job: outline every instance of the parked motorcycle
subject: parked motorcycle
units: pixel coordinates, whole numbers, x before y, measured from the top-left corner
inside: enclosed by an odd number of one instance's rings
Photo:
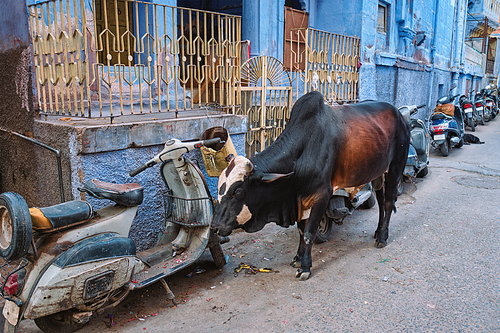
[[[327,241],[332,231],[332,223],[334,222],[339,225],[342,225],[344,218],[352,214],[356,208],[369,209],[375,205],[376,201],[375,195],[374,195],[371,183],[367,183],[356,193],[353,192],[354,188],[342,189],[335,191],[330,199],[327,209],[319,224],[317,233],[314,242],[317,244],[322,243]]]
[[[483,125],[485,125],[486,118],[485,109],[485,102],[484,100],[481,92],[479,92],[475,95],[474,102],[478,119],[478,124]]]
[[[438,105],[433,113],[430,117],[430,132],[432,139],[431,143],[434,148],[439,149],[443,156],[448,156],[451,148],[455,147],[459,148],[463,146],[464,142],[463,136],[465,132],[465,128],[462,114],[460,108],[450,103],[457,95],[450,97],[443,97],[438,100]]]
[[[489,88],[492,87],[488,85],[485,89],[482,89],[482,94],[485,101],[485,106],[488,110],[489,116],[489,120],[491,120],[495,118],[498,113],[497,103],[496,101],[496,97],[494,94],[493,89]]]
[[[403,173],[404,177],[409,178],[419,177],[420,178],[425,177],[428,173],[428,158],[430,147],[430,141],[429,132],[423,121],[420,119],[410,117],[417,114],[419,109],[424,107],[427,105],[423,104],[418,106],[414,105],[409,105],[400,107],[399,110],[405,120],[410,124],[411,130],[411,138],[407,161],[404,172]]]
[[[466,126],[470,127],[473,132],[475,131],[475,128],[477,124],[477,121],[475,107],[474,105],[467,96],[463,95],[459,97],[459,103],[462,113],[464,116],[464,121]]]
[[[175,139],[167,141],[162,151],[150,161],[130,172],[131,177],[156,164],[161,163],[160,171],[167,189],[164,195],[166,216],[165,228],[154,247],[137,253],[135,245],[128,236],[132,221],[143,198],[143,188],[138,184],[112,184],[93,180],[85,183],[80,190],[94,197],[113,200],[116,205],[94,211],[89,203],[82,201],[72,201],[45,208],[29,208],[20,194],[9,192],[0,195],[0,256],[6,261],[0,268],[0,294],[6,299],[3,314],[6,319],[5,332],[14,332],[20,321],[26,318],[33,319],[42,332],[72,332],[83,326],[95,312],[101,313],[121,302],[131,290],[142,288],[160,280],[167,292],[167,298],[175,303],[174,295],[168,286],[165,278],[196,261],[208,246],[217,267],[221,267],[227,263],[220,244],[229,240],[218,236],[210,228],[214,203],[201,171],[183,154],[202,145],[210,146],[220,142],[219,138],[185,143]]]

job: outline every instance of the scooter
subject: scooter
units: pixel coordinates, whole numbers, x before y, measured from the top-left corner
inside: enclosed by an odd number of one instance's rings
[[[354,188],[343,189],[339,189],[335,191],[330,199],[327,209],[320,222],[314,243],[319,244],[327,241],[331,233],[333,224],[334,223],[342,225],[345,217],[352,214],[356,208],[369,209],[375,205],[376,199],[370,182],[364,185],[358,192],[354,192]]]
[[[463,95],[459,97],[459,104],[463,114],[465,115],[464,120],[466,126],[470,127],[473,132],[475,131],[475,127],[477,123],[475,107],[473,103],[464,95]]]
[[[138,184],[112,184],[93,180],[85,183],[79,190],[97,198],[105,198],[113,201],[117,204],[94,211],[86,201],[72,201],[45,208],[29,208],[20,194],[9,192],[0,195],[0,256],[6,261],[0,268],[0,295],[6,299],[3,314],[6,319],[4,332],[15,332],[20,321],[25,318],[32,319],[43,332],[72,332],[82,327],[95,312],[101,313],[121,302],[131,291],[160,281],[167,292],[167,298],[175,304],[175,297],[166,282],[166,277],[186,267],[198,259],[208,246],[217,267],[221,267],[227,263],[220,244],[229,240],[218,236],[210,228],[213,213],[214,203],[201,171],[182,154],[204,145],[209,146],[220,142],[220,138],[185,143],[175,139],[166,142],[163,150],[151,160],[131,172],[131,177],[156,164],[161,163],[160,171],[167,189],[164,195],[166,216],[165,228],[154,247],[137,253],[135,245],[128,235],[136,212],[143,199],[143,188]]]
[[[432,139],[431,145],[436,149],[439,149],[441,153],[444,157],[447,157],[451,148],[454,147],[459,148],[463,146],[464,140],[465,127],[462,114],[460,108],[452,104],[448,104],[444,105],[438,105],[435,110],[434,114],[431,115],[429,120],[430,126],[430,132]],[[450,109],[448,113],[442,112],[445,109]]]
[[[409,151],[406,165],[403,174],[407,178],[413,178],[417,177],[422,178],[428,174],[428,165],[429,161],[428,158],[430,147],[430,139],[429,132],[423,121],[420,119],[410,117],[418,113],[418,109],[425,107],[427,105],[423,104],[418,106],[414,105],[409,105],[400,107],[399,110],[405,120],[410,124],[411,130],[411,137]]]

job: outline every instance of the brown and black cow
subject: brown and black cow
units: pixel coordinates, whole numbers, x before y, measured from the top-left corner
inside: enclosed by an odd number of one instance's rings
[[[410,128],[396,108],[387,103],[369,101],[352,105],[332,106],[325,105],[323,97],[319,92],[311,92],[298,99],[292,109],[290,119],[285,129],[273,144],[251,159],[239,156],[232,160],[219,179],[219,203],[216,207],[212,225],[223,236],[229,235],[234,228],[242,228],[248,232],[256,232],[270,222],[287,227],[308,217],[304,222],[298,224],[300,232],[300,244],[292,265],[299,268],[296,275],[302,280],[309,279],[312,264],[311,249],[321,218],[325,212],[332,193],[339,188],[356,187],[375,180],[379,185],[375,190],[379,208],[379,221],[375,235],[375,247],[384,247],[387,243],[389,221],[397,199],[397,185],[405,167],[410,141]]]

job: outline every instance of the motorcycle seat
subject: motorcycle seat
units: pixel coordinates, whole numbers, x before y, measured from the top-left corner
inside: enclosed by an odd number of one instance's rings
[[[91,219],[93,214],[91,205],[86,202],[82,201],[70,201],[52,206],[40,208],[29,208],[32,222],[32,228],[37,231],[47,231],[66,227],[85,222]]]
[[[82,188],[78,188],[79,191],[87,193],[94,197],[101,199],[108,199],[113,201],[118,205],[130,207],[131,206],[136,206],[142,203],[143,199],[143,187],[136,183],[118,184],[103,182],[96,179],[84,183]]]
[[[431,120],[439,119],[450,118],[452,118],[442,113],[436,113],[431,116]]]

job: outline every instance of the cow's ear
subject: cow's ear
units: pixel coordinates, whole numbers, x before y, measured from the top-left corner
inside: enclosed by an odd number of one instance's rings
[[[291,176],[295,172],[291,172],[287,174],[271,173],[263,173],[263,175],[261,179],[262,182],[269,183],[282,178],[287,178]]]

